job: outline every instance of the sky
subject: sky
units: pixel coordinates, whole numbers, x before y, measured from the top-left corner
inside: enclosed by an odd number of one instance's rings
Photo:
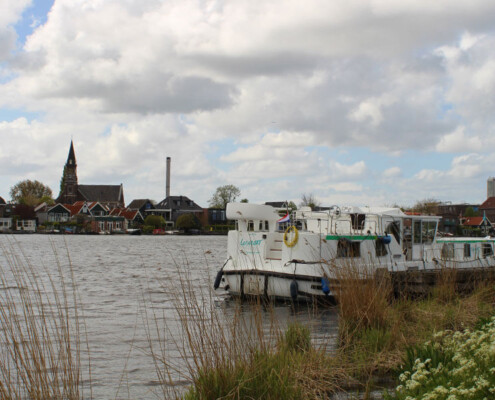
[[[186,195],[205,208],[217,187],[232,184],[240,188],[241,197],[256,202],[291,200],[298,204],[303,194],[311,194],[323,205],[409,206],[424,199],[479,204],[486,199],[487,178],[495,175],[495,1],[491,0],[304,0],[212,0],[0,0],[0,196],[10,201],[10,188],[23,179],[36,179],[51,187],[56,198],[71,139],[74,143],[80,184],[123,184],[126,203],[139,197],[161,201],[165,196],[166,157],[171,157],[171,195]]]

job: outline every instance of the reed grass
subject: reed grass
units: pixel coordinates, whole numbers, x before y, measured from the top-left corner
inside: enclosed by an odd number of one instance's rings
[[[182,368],[174,363],[166,346],[156,343],[166,343],[174,333],[166,320],[160,317],[159,312],[155,312],[147,322],[150,339],[150,355],[154,358],[157,371],[157,378],[162,388],[167,388],[166,398],[201,399],[287,399],[330,398],[331,394],[341,389],[340,383],[348,378],[345,371],[338,366],[336,359],[329,356],[323,347],[317,348],[311,343],[311,332],[309,328],[294,321],[283,327],[276,318],[272,308],[273,304],[257,298],[242,302],[237,300],[216,300],[210,288],[201,290],[185,269],[181,268],[175,288],[170,288],[170,282],[165,283],[164,291],[172,293],[174,306],[181,329],[173,338],[174,347],[180,350]],[[188,382],[188,387],[176,387],[173,382],[180,379]]]
[[[77,290],[70,267],[65,271],[61,263],[57,264],[57,277],[51,276],[43,266],[43,260],[36,260],[36,267],[23,255],[22,248],[14,241],[7,245],[0,247],[0,370],[0,399],[77,399],[93,397],[89,383],[89,393],[84,393],[83,379],[91,380],[89,360],[86,371],[82,365],[82,355],[87,349],[81,339],[84,335],[84,327],[81,323]]]

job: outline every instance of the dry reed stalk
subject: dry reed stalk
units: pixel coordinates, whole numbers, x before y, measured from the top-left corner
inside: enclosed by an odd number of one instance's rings
[[[186,396],[188,398],[195,398],[193,392],[201,398],[215,398],[222,393],[225,399],[238,399],[248,385],[252,385],[252,380],[261,379],[267,368],[283,382],[288,379],[297,386],[296,392],[305,394],[303,398],[311,398],[317,394],[321,398],[329,398],[332,391],[339,387],[339,382],[349,379],[347,374],[337,363],[329,362],[330,358],[324,351],[312,350],[302,356],[283,351],[276,346],[282,336],[282,329],[270,303],[265,303],[259,298],[255,298],[248,302],[228,301],[228,307],[224,301],[219,302],[215,300],[213,291],[209,287],[201,289],[185,267],[177,267],[178,280],[174,282],[164,282],[164,292],[170,293],[181,329],[180,336],[172,332],[158,310],[152,311],[145,324],[148,333],[149,351],[154,360],[158,378],[165,397],[182,397],[186,388],[178,388],[173,384],[180,377],[192,384]],[[182,365],[178,365],[167,353],[166,339],[173,341],[175,347],[179,349]],[[274,363],[273,370],[268,366]]]
[[[57,281],[42,264],[42,259],[37,266],[32,265],[22,251],[21,247],[12,242],[9,247],[3,245],[0,249],[2,253],[0,268],[0,284],[2,289],[0,293],[0,345],[2,349],[0,360],[0,398],[5,399],[18,399],[27,397],[31,399],[78,399],[83,397],[81,357],[81,323],[78,307],[78,297],[72,271],[64,271],[57,257]],[[65,280],[65,274],[71,273],[69,284]]]
[[[347,323],[358,329],[372,327],[378,328],[383,326],[387,326],[388,320],[388,312],[392,295],[392,284],[386,272],[372,264],[365,264],[354,262],[351,260],[346,260],[338,266],[334,265],[333,272],[337,282],[337,286],[333,289],[339,308],[339,323]]]

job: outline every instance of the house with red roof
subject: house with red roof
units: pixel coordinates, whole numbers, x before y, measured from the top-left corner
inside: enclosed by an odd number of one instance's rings
[[[485,216],[469,217],[465,217],[461,219],[461,226],[463,229],[463,235],[468,236],[473,236],[475,232],[479,229],[479,233],[483,236],[488,235],[492,230],[493,232],[493,227],[491,223],[488,218],[484,215]]]
[[[126,224],[126,229],[133,228],[139,228],[144,222],[144,218],[139,210],[132,210],[128,208],[115,208],[110,211],[109,215],[116,216],[120,216],[125,218]]]

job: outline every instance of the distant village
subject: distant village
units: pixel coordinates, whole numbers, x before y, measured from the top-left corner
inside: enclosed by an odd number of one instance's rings
[[[46,202],[36,205],[6,203],[0,196],[0,233],[15,233],[116,234],[120,233],[137,234],[200,233],[220,234],[225,233],[233,227],[226,218],[225,209],[221,207],[202,208],[186,196],[170,196],[170,167],[171,159],[167,157],[166,180],[166,197],[158,203],[150,199],[135,199],[125,206],[123,185],[86,185],[78,183],[76,158],[73,142],[71,141],[68,157],[63,170],[59,195],[54,202]],[[481,204],[455,204],[430,200],[417,203],[415,207],[404,211],[410,214],[423,214],[442,216],[438,230],[441,235],[464,236],[484,236],[495,233],[492,221],[495,222],[495,178],[487,178],[487,199]],[[264,203],[282,209],[290,209],[295,207],[294,203],[281,201]],[[322,211],[329,208],[312,205]]]
[[[105,234],[129,233],[138,234],[142,233],[161,234],[181,232],[192,233],[208,232],[213,233],[223,233],[229,229],[224,209],[212,208],[204,209],[186,196],[170,196],[170,167],[171,159],[167,157],[166,186],[166,198],[157,203],[149,199],[134,199],[126,207],[124,199],[124,185],[91,185],[79,184],[77,174],[77,164],[73,142],[71,141],[68,157],[64,167],[59,196],[55,200],[55,204],[42,203],[36,206],[31,206],[24,204],[8,204],[0,196],[0,233],[68,233]]]

